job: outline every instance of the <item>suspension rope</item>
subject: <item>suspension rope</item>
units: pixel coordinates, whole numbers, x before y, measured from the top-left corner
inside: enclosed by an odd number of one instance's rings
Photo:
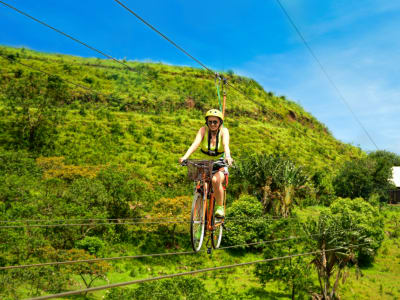
[[[38,72],[42,73],[48,76],[57,76],[62,80],[70,84],[84,89],[106,97],[108,97],[111,95],[107,95],[100,92],[92,89],[92,88],[76,83],[60,77],[59,75],[52,74],[46,71],[44,71],[38,68],[28,65],[17,60],[13,60],[11,61],[21,65],[31,69]],[[11,60],[5,55],[1,53],[0,52],[0,57],[9,61]]]
[[[174,42],[169,38],[158,30],[152,25],[146,21],[136,13],[129,8],[118,0],[113,0],[116,2],[132,14],[146,25],[149,27],[173,45],[178,49],[200,65],[209,72],[213,74],[215,73],[204,64],[200,61],[194,57],[181,47]]]
[[[17,12],[23,15],[44,26],[55,31],[60,34],[61,34],[70,39],[88,48],[93,51],[97,52],[103,56],[108,58],[118,63],[123,65],[132,71],[137,71],[133,69],[130,66],[123,62],[119,60],[88,44],[54,27],[49,25],[46,23],[32,16],[27,13],[22,11],[11,5],[1,0],[0,1],[0,3]]]
[[[221,78],[217,72],[215,75],[215,84],[217,91],[217,95],[219,104],[219,108],[222,113],[222,106],[220,93],[220,89],[219,89]]]
[[[282,260],[297,257],[306,256],[346,249],[351,249],[370,243],[366,243],[362,244],[354,245],[350,245],[347,247],[340,247],[331,249],[314,251],[283,256],[248,262],[221,266],[202,269],[180,273],[178,273],[149,278],[130,281],[112,284],[79,290],[66,292],[38,297],[27,299],[30,300],[41,300],[74,295],[91,292],[112,288],[119,287],[136,284],[153,281],[182,276],[190,275],[207,272],[226,269],[251,265],[256,264]]]
[[[167,224],[186,223],[190,223],[190,221],[166,221],[154,222],[142,221],[138,221],[136,222],[123,222],[119,223],[115,222],[109,223],[72,223],[74,224],[69,223],[63,224],[36,224],[14,225],[4,225],[0,226],[0,229],[21,228],[48,227],[58,227],[79,226],[90,226],[111,225],[126,225],[147,224]]]
[[[193,251],[185,251],[183,252],[169,252],[163,253],[147,254],[128,256],[113,257],[103,258],[98,258],[82,260],[73,260],[53,262],[42,263],[21,265],[17,265],[0,267],[0,270],[21,269],[29,268],[34,267],[41,267],[59,265],[63,265],[79,263],[93,263],[101,261],[109,261],[129,259],[136,259],[152,257],[158,257],[178,255],[186,255],[198,253]],[[238,248],[259,245],[263,245],[271,243],[275,243],[307,238],[314,236],[322,236],[325,234],[312,234],[307,236],[292,236],[285,238],[266,240],[256,242],[240,244],[222,247],[213,250],[217,251]],[[208,250],[201,250],[197,252],[204,252]],[[335,232],[337,233],[344,232],[343,230]]]
[[[353,110],[344,96],[335,83],[310,46],[290,16],[288,12],[283,5],[280,0],[276,0],[278,4],[294,29],[311,55],[319,66],[323,73],[326,77],[329,82],[337,93],[342,101],[351,113],[354,118],[359,125],[360,126],[376,149],[379,150],[379,148],[370,135]]]
[[[142,22],[149,27],[158,34],[173,45],[179,50],[196,62],[211,74],[214,76],[215,72],[209,68],[204,64],[181,47],[179,46],[173,41],[148,22],[141,17],[131,9],[129,8],[118,0],[113,0],[116,2],[132,14]],[[230,86],[232,88],[237,91],[250,101],[260,106],[264,109],[266,109],[265,105],[251,98],[238,88],[233,85],[228,81],[226,81],[226,84]]]
[[[115,218],[111,219],[95,218],[93,219],[57,219],[59,220],[44,219],[40,220],[40,219],[2,220],[0,222],[4,224],[12,224],[10,225],[0,225],[0,229],[5,228],[13,228],[36,227],[52,227],[75,226],[120,225],[149,224],[165,224],[188,223],[192,222],[187,218],[175,219],[177,218]],[[225,222],[234,222],[256,220],[273,221],[288,220],[292,220],[296,221],[298,219],[292,216],[288,217],[272,216],[262,216],[258,217],[237,217],[225,218]],[[82,221],[86,223],[55,223],[58,222],[70,222],[73,221]],[[54,224],[29,224],[32,223],[43,223],[45,222],[50,222]],[[16,225],[12,223],[26,223],[23,225]],[[122,222],[104,222],[106,221],[124,221]],[[87,223],[93,221],[104,221],[100,222]]]

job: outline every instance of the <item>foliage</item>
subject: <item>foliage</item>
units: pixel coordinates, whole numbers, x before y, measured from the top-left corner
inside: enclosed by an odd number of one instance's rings
[[[228,207],[226,212],[227,220],[231,220],[228,225],[229,231],[224,232],[223,242],[229,245],[238,245],[259,242],[265,239],[271,228],[271,224],[270,221],[263,217],[263,209],[261,204],[256,197],[247,195],[242,195],[238,200],[234,201],[230,207]],[[257,245],[250,247],[256,249],[263,246]]]
[[[108,292],[104,300],[130,299],[145,300],[167,299],[170,300],[178,300],[182,299],[193,300],[209,299],[210,296],[205,288],[204,284],[197,278],[184,277],[180,278],[168,279],[144,283],[135,289],[113,289]]]
[[[177,247],[176,235],[185,235],[186,239],[188,233],[186,220],[188,220],[188,216],[190,216],[191,201],[190,197],[186,196],[180,196],[182,197],[170,198],[162,198],[158,201],[155,204],[152,211],[152,217],[157,220],[165,220],[165,223],[161,223],[157,225],[157,232],[159,235],[159,239],[164,242],[166,247]],[[171,224],[174,220],[179,222]]]
[[[77,249],[82,249],[88,251],[91,255],[96,254],[96,255],[103,249],[105,245],[103,241],[97,237],[92,237],[86,236],[85,238],[76,242],[75,245]]]
[[[311,262],[304,257],[301,256],[292,258],[275,261],[270,261],[266,263],[256,265],[255,274],[263,285],[270,281],[279,281],[285,290],[290,290],[291,294],[291,299],[300,299],[302,298],[307,299],[310,293],[313,289],[313,282],[311,278],[311,270],[310,266]],[[274,257],[281,257],[301,252],[298,246],[297,248],[295,242],[291,241],[289,243],[278,245],[267,244],[264,251],[264,258],[268,259]],[[298,250],[292,252],[293,248]]]
[[[136,218],[146,216],[187,218],[186,210],[191,200],[180,196],[191,194],[191,188],[184,180],[184,170],[176,165],[176,161],[187,149],[199,127],[204,124],[203,112],[216,104],[214,79],[199,69],[141,62],[126,62],[136,72],[130,72],[111,61],[41,53],[33,51],[0,46],[0,50],[8,59],[0,59],[0,182],[0,220],[37,219],[38,223],[50,220],[66,223],[82,219],[90,225],[18,228],[0,231],[0,265],[33,263],[110,254],[114,251],[122,255],[153,249],[161,252],[164,247],[186,247],[188,242],[187,231],[180,225],[140,226],[95,224],[94,219],[112,219],[119,224],[121,218]],[[239,94],[228,94],[226,126],[230,128],[232,156],[239,162],[239,154],[246,152],[256,155],[263,153],[279,153],[285,156],[267,158],[276,174],[264,194],[258,183],[239,176],[233,176],[228,192],[233,197],[247,191],[261,199],[267,194],[266,209],[270,213],[287,215],[294,203],[314,197],[312,182],[301,183],[304,174],[297,166],[305,166],[310,176],[323,170],[322,180],[314,180],[317,197],[330,197],[329,174],[335,174],[336,167],[345,161],[366,156],[360,149],[335,140],[326,127],[294,102],[265,91],[255,81],[230,73],[229,80],[263,105],[262,109]],[[112,269],[106,265],[55,267],[0,273],[0,297],[22,298],[47,292],[70,289],[80,277],[88,287]],[[274,238],[282,233],[265,221],[235,224],[229,243],[244,241],[258,241],[265,237]],[[261,204],[251,197],[243,196],[240,200],[227,202],[232,204],[231,216],[242,216],[241,208],[249,215],[260,215]],[[216,290],[210,297],[246,299],[251,297],[232,291]],[[67,80],[92,88],[95,92],[67,84]],[[19,63],[29,65],[53,75],[34,72]],[[54,273],[59,274],[59,281],[51,281]],[[15,225],[26,225],[15,221]],[[209,295],[202,289],[202,295]]]
[[[372,260],[383,239],[383,222],[378,210],[365,201],[361,198],[353,199],[344,199],[340,198],[333,202],[329,209],[322,211],[317,221],[313,219],[309,219],[305,227],[310,237],[310,250],[320,249],[323,252],[314,256],[313,263],[316,267],[320,284],[321,296],[325,299],[334,299],[337,295],[337,290],[339,282],[343,275],[345,268],[358,263],[364,264],[368,261]],[[336,271],[336,277],[332,286],[331,280],[335,273]]]
[[[394,153],[383,151],[379,151],[370,153],[368,157],[347,162],[343,166],[340,170],[333,183],[337,195],[341,197],[348,197],[353,198],[360,197],[367,199],[374,193],[378,194],[381,201],[388,201],[388,190],[394,187],[392,183],[388,180],[392,177],[392,168],[399,160]]]
[[[242,157],[235,172],[236,177],[244,186],[247,191],[257,196],[263,205],[264,213],[270,212],[287,218],[293,205],[296,192],[303,188],[308,179],[301,167],[297,167],[291,160],[278,156],[262,154],[260,155],[251,155],[246,157]]]

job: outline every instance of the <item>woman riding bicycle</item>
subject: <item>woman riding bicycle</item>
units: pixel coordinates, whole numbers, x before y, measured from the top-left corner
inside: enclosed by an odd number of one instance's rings
[[[228,167],[232,164],[233,160],[231,157],[229,145],[229,133],[228,129],[222,126],[223,122],[223,114],[218,109],[211,109],[205,114],[206,124],[207,125],[200,128],[196,136],[194,141],[183,157],[179,159],[180,163],[189,158],[192,153],[201,145],[201,151],[206,159],[212,159],[219,156],[218,160],[215,161],[213,165],[213,176],[212,181],[216,204],[216,208],[215,215],[218,217],[224,217],[225,211],[224,213],[223,199],[224,195],[223,184],[225,180],[225,174],[228,174]]]

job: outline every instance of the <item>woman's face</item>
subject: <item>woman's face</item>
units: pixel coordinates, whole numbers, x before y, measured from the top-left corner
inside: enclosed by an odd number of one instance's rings
[[[219,128],[220,122],[220,121],[218,117],[217,117],[212,116],[208,117],[207,123],[208,127],[212,130],[217,130]]]

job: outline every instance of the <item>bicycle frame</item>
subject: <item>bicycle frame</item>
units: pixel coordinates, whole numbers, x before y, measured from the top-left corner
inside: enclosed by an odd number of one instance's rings
[[[211,232],[217,228],[215,227],[221,226],[224,222],[217,224],[213,224],[213,214],[215,202],[215,197],[212,185],[212,183],[206,180],[205,174],[203,174],[202,180],[197,183],[196,188],[201,193],[203,193],[204,208],[204,220],[206,220],[206,230]],[[226,188],[228,181],[228,175],[225,175],[225,185],[223,186],[224,192],[224,199],[226,199]],[[224,207],[225,212],[226,210],[226,201],[223,201]],[[200,191],[203,187],[202,192]],[[210,197],[207,196],[210,195]]]
[[[189,169],[188,174],[189,178],[195,181],[194,195],[195,195],[192,203],[191,224],[191,240],[193,249],[196,253],[200,249],[205,236],[209,235],[209,238],[207,242],[211,240],[212,248],[216,249],[220,246],[224,224],[224,217],[217,217],[214,215],[215,201],[215,195],[212,182],[213,175],[211,172],[211,161],[196,161],[192,163],[196,169]],[[225,183],[223,186],[223,201],[224,209],[226,212],[226,189],[228,182],[228,174],[225,174]],[[199,232],[201,229],[201,238],[197,237]],[[208,251],[211,251],[209,246]],[[219,171],[223,171],[221,168]],[[198,213],[196,218],[196,212]]]

